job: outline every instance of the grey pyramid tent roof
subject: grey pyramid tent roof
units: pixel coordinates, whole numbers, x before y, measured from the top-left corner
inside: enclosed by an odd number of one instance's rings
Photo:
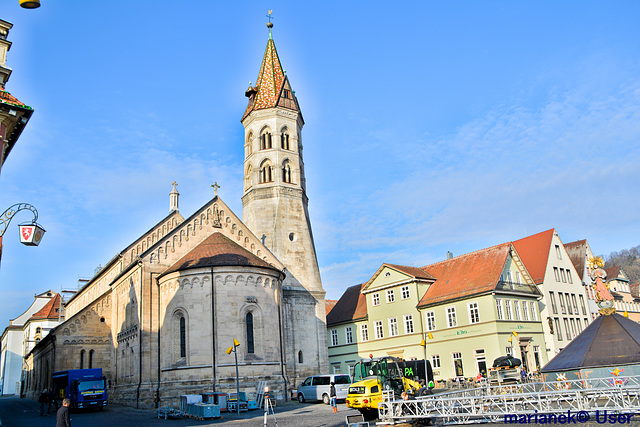
[[[615,366],[634,364],[640,364],[640,325],[618,314],[602,315],[597,318],[579,335],[572,341],[559,353],[543,367],[542,372],[554,372],[588,368]]]

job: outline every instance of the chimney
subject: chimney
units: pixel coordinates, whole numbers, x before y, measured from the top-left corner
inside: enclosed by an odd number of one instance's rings
[[[453,253],[449,251],[447,251],[446,258],[448,260],[453,258]]]

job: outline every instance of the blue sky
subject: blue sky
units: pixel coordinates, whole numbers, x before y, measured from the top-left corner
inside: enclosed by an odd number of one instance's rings
[[[36,111],[0,174],[0,209],[22,201],[36,206],[47,233],[37,249],[19,244],[16,224],[31,220],[29,213],[18,213],[5,237],[0,276],[0,322],[18,316],[41,291],[73,288],[168,213],[171,181],[179,182],[180,211],[186,218],[214,195],[209,185],[219,182],[221,198],[241,216],[243,131],[240,119],[246,106],[245,88],[255,81],[267,41],[266,12],[273,8],[274,39],[282,62],[298,98],[306,123],[302,136],[309,207],[326,298],[338,299],[346,287],[368,280],[382,262],[421,266],[442,260],[448,250],[458,255],[556,227],[563,242],[587,238],[595,253],[604,254],[640,244],[640,24],[639,1],[512,1],[382,2],[224,2],[127,1],[93,2],[43,0],[39,10],[19,9],[18,0],[4,1],[0,18],[13,23],[7,65],[14,70],[6,89]]]

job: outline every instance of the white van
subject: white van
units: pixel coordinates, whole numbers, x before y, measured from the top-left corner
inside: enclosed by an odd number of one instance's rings
[[[330,383],[334,382],[337,396],[337,400],[344,400],[347,398],[348,388],[351,383],[350,375],[344,374],[328,374],[326,375],[316,375],[306,378],[298,388],[297,393],[298,401],[302,403],[306,401],[322,401],[326,404],[330,404]]]

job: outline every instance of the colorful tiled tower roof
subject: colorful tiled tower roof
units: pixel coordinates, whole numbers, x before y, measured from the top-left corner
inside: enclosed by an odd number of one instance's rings
[[[258,76],[255,87],[250,85],[245,94],[249,99],[249,103],[245,112],[242,118],[243,121],[252,111],[271,108],[278,106],[300,112],[299,105],[285,73],[280,62],[271,32],[271,27],[269,27],[269,38]]]

